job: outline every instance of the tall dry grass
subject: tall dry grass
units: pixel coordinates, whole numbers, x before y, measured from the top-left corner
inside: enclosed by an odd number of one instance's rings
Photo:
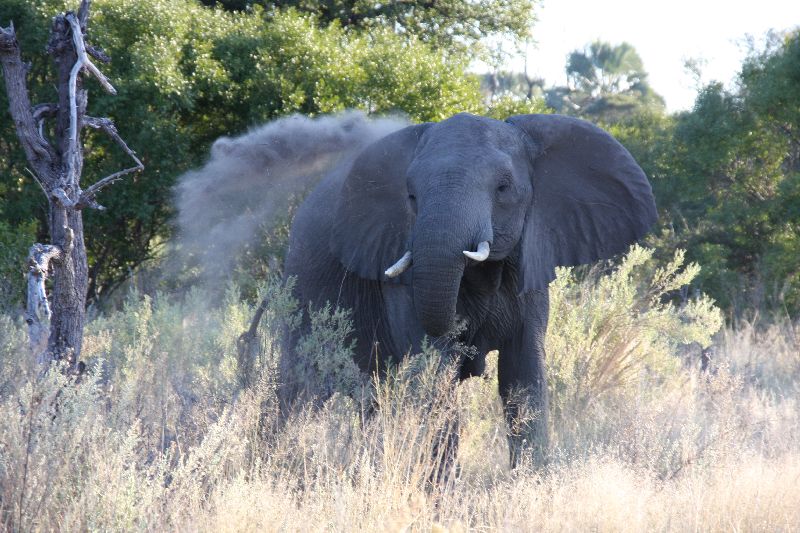
[[[800,524],[800,355],[797,326],[785,320],[768,324],[739,324],[716,335],[709,370],[701,373],[697,354],[720,326],[719,314],[705,298],[676,307],[665,298],[696,273],[693,267],[681,270],[681,256],[658,271],[646,250],[634,249],[616,270],[579,279],[563,270],[553,286],[548,361],[552,399],[553,450],[547,466],[523,465],[511,471],[495,374],[496,357],[490,357],[487,376],[452,385],[452,372],[432,349],[416,356],[377,381],[353,383],[345,361],[349,349],[335,342],[348,327],[346,316],[319,315],[320,328],[307,338],[303,350],[317,351],[323,368],[339,370],[334,396],[318,409],[298,410],[283,424],[277,415],[275,367],[280,351],[278,332],[297,323],[297,304],[277,283],[268,284],[270,306],[248,389],[239,388],[235,342],[253,310],[232,287],[220,301],[199,290],[182,297],[131,294],[121,310],[93,320],[88,329],[85,352],[91,371],[77,386],[55,371],[38,380],[20,323],[0,316],[0,527],[10,530],[432,530],[795,530]],[[431,484],[442,460],[442,432],[448,429],[460,433],[459,474]]]

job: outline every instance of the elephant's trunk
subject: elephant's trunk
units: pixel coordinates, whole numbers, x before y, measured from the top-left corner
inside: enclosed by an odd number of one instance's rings
[[[454,325],[458,293],[466,262],[463,252],[465,239],[455,235],[447,229],[453,225],[452,219],[448,220],[422,220],[427,231],[425,235],[416,234],[412,250],[413,259],[412,270],[414,304],[417,317],[427,334],[435,337],[445,335]]]

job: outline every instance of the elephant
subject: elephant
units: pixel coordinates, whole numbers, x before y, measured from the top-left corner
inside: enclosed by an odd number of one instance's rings
[[[502,121],[461,112],[441,122],[407,126],[368,145],[344,167],[322,179],[297,210],[290,231],[284,275],[296,277],[295,297],[311,309],[329,304],[352,309],[354,360],[364,373],[379,371],[420,350],[424,339],[444,338],[460,322],[459,342],[474,348],[473,356],[458,360],[460,380],[484,373],[486,352],[498,350],[498,383],[508,425],[512,466],[525,450],[548,448],[548,398],[545,368],[545,335],[548,323],[548,283],[554,279],[556,266],[579,265],[614,256],[645,235],[658,217],[650,183],[630,153],[606,131],[578,118],[548,114],[516,115]],[[290,403],[307,393],[297,354],[288,351],[279,364],[282,402]],[[533,421],[521,421],[523,408],[538,413]]]

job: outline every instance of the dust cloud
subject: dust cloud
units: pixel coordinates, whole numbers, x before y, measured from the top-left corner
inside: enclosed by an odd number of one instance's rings
[[[393,118],[370,119],[360,112],[353,111],[314,119],[297,115],[270,122],[238,137],[222,137],[213,144],[209,160],[202,168],[188,172],[180,178],[176,191],[179,254],[199,261],[206,275],[215,278],[228,274],[236,257],[248,243],[252,243],[285,217],[290,205],[328,173],[350,161],[365,145],[409,124],[404,120]]]

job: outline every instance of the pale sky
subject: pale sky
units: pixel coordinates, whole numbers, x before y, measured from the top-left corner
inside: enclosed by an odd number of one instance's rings
[[[693,77],[684,67],[685,60],[691,58],[703,61],[702,72],[703,84],[716,79],[730,86],[747,51],[744,41],[749,34],[760,43],[768,30],[782,31],[800,26],[800,0],[676,0],[662,1],[628,0],[544,0],[538,10],[538,21],[533,28],[533,37],[538,43],[529,47],[527,57],[529,73],[546,79],[546,86],[566,84],[565,64],[567,55],[574,49],[581,49],[591,41],[598,39],[616,44],[626,41],[632,44],[641,56],[652,87],[665,98],[668,110],[673,111],[692,108],[697,87]],[[510,69],[522,71],[524,62],[521,56],[510,62]]]

